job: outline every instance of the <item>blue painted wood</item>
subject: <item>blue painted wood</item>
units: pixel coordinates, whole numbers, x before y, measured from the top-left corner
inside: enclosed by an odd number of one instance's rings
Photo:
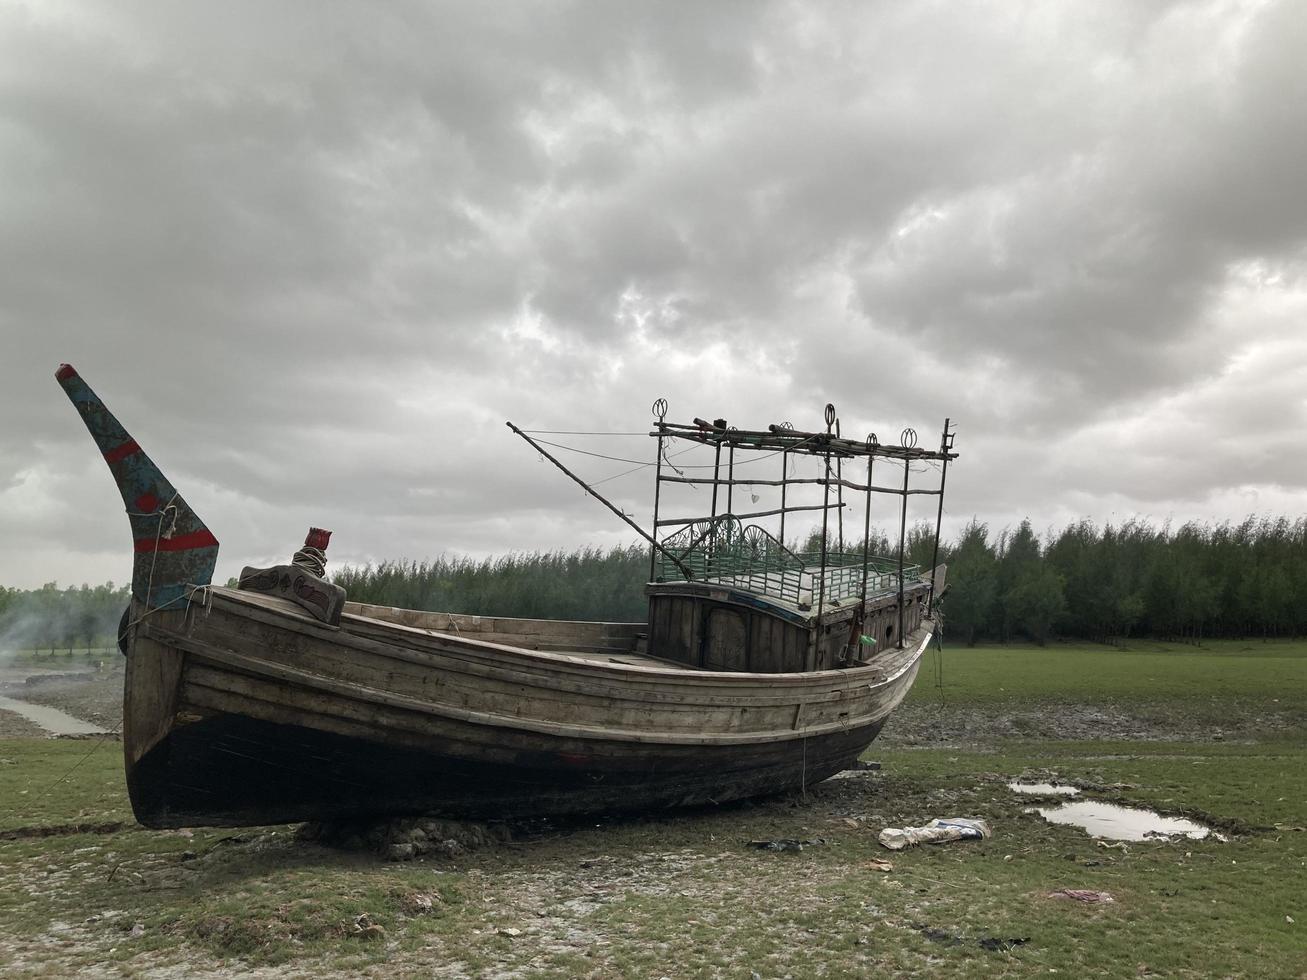
[[[72,366],[65,364],[56,373],[56,378],[78,412],[105,459],[121,493],[131,526],[134,551],[132,594],[150,610],[183,603],[188,586],[210,585],[220,546],[216,538]]]

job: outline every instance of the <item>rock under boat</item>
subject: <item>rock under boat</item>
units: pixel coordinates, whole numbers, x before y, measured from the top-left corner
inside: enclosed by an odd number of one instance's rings
[[[134,538],[133,598],[119,635],[127,659],[123,731],[127,783],[135,816],[145,826],[245,825],[425,813],[471,818],[515,818],[694,805],[799,789],[852,766],[908,691],[933,630],[932,606],[943,577],[903,565],[903,534],[908,494],[939,494],[940,509],[953,436],[946,421],[939,450],[919,449],[908,429],[900,446],[843,439],[830,406],[824,431],[736,430],[723,422],[668,423],[665,402],[655,407],[657,489],[689,483],[712,488],[712,513],[689,519],[654,517],[651,545],[648,622],[612,623],[516,619],[399,609],[352,602],[322,575],[328,533],[315,530],[289,565],[243,571],[238,589],[211,584],[219,542],[71,366],[62,365],[56,375],[109,464],[126,506]],[[895,494],[902,506],[897,560],[878,559],[867,552],[872,497]],[[798,554],[783,545],[785,516],[804,509],[821,512],[820,553]],[[674,441],[695,443],[714,458],[711,476],[686,477],[670,463],[664,446]],[[832,513],[843,535],[844,491],[864,496],[861,549],[833,546]],[[733,488],[746,483],[779,489],[781,508],[751,514],[733,512]],[[737,454],[778,458],[779,480],[736,479]],[[939,489],[909,489],[911,463],[938,461]],[[788,463],[803,455],[824,467],[817,478],[793,478]],[[902,486],[872,484],[876,462],[902,470]],[[817,487],[821,504],[797,504],[789,494]],[[779,516],[780,536],[744,521]]]

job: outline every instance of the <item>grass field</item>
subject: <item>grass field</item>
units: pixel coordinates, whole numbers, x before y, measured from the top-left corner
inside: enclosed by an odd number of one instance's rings
[[[912,696],[870,755],[884,769],[828,781],[798,798],[541,830],[457,858],[394,864],[297,840],[292,827],[152,833],[133,826],[123,793],[117,744],[24,739],[0,740],[0,975],[155,974],[166,976],[257,969],[263,975],[721,977],[921,975],[1307,977],[1307,643],[1178,646],[951,649],[926,663]],[[1075,782],[1093,797],[1141,804],[1207,821],[1229,835],[1229,842],[1152,840],[1105,848],[1078,829],[1046,824],[1003,784],[1022,775]],[[889,853],[875,843],[878,830],[952,815],[980,815],[995,829],[993,839]],[[779,838],[824,841],[797,852],[759,851],[748,841]],[[1064,887],[1109,892],[1114,902],[1090,905],[1048,895]],[[384,931],[355,929],[360,912]],[[1046,729],[1033,739],[1021,726]]]

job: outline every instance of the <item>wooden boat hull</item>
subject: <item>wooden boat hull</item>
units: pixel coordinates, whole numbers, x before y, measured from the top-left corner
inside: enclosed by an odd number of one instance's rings
[[[188,610],[151,615],[137,626],[129,654],[124,735],[129,792],[137,819],[146,826],[244,825],[424,813],[461,818],[504,819],[696,805],[799,789],[853,765],[913,682],[931,627],[925,622],[902,651],[886,651],[873,666],[802,674],[740,674],[651,665],[633,654],[607,657],[601,648],[583,656],[513,646],[357,615],[345,615],[339,631],[324,626],[283,600],[214,588],[197,595]],[[633,631],[579,623],[614,638],[611,643],[635,645]]]
[[[911,687],[931,631],[928,583],[907,580],[901,539],[897,570],[881,562],[873,578],[865,531],[862,551],[833,562],[824,543],[816,567],[758,526],[742,527],[739,520],[777,513],[731,514],[728,476],[727,513],[717,514],[717,466],[711,517],[659,522],[684,526],[679,555],[645,535],[685,582],[650,574],[648,625],[496,620],[345,603],[342,590],[321,578],[328,532],[313,528],[289,566],[244,570],[239,591],[211,586],[219,544],[210,530],[71,365],[55,373],[113,474],[134,532],[133,600],[118,640],[128,657],[123,732],[129,794],[138,820],[147,826],[240,825],[422,813],[475,818],[514,818],[692,805],[797,789],[852,765]],[[655,404],[661,459],[663,438],[684,438],[729,449],[728,474],[737,448],[798,453],[825,460],[823,485],[830,510],[831,460],[867,458],[867,485],[837,477],[833,484],[872,494],[871,465],[877,456],[902,462],[906,501],[911,461],[938,458],[944,467],[952,457],[948,421],[939,453],[916,448],[913,430],[905,430],[903,447],[841,440],[834,405],[826,405],[826,433],[805,433],[783,426],[743,432],[721,421],[672,426]],[[708,540],[700,575],[685,563]],[[687,480],[659,473],[659,483]]]
[[[767,753],[721,750],[695,753],[694,761],[675,758],[675,753],[645,752],[643,771],[616,771],[600,768],[577,769],[547,755],[517,764],[473,765],[452,758],[308,728],[228,715],[178,730],[147,753],[129,772],[128,784],[136,820],[148,827],[233,826],[427,813],[466,819],[512,819],[658,809],[719,803],[741,798],[798,790],[848,768],[875,737],[883,722],[812,740],[806,749],[790,746]]]

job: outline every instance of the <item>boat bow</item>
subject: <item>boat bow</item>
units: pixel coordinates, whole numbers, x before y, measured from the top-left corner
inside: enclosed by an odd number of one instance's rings
[[[62,364],[55,376],[79,413],[113,475],[125,505],[132,531],[134,556],[132,586],[133,597],[148,610],[184,605],[188,587],[211,584],[220,543],[149,457],[70,364]]]

